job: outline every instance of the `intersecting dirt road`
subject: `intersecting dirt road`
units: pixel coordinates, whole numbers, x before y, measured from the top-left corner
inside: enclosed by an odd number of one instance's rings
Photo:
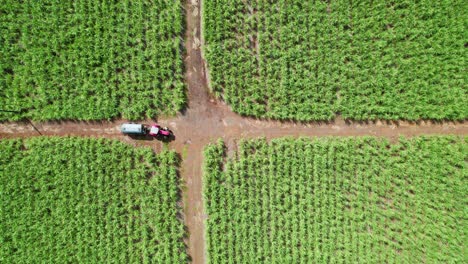
[[[234,146],[237,139],[263,137],[268,139],[285,136],[376,136],[389,138],[394,141],[400,136],[409,136],[439,134],[468,135],[468,127],[467,122],[447,122],[437,123],[422,121],[417,123],[403,122],[372,122],[364,123],[360,122],[350,123],[338,118],[332,122],[322,123],[299,123],[264,120],[242,117],[234,113],[222,102],[211,97],[208,91],[204,61],[201,54],[200,23],[200,5],[198,0],[187,0],[186,9],[186,17],[187,21],[185,37],[186,56],[184,60],[185,64],[189,103],[185,111],[172,118],[158,118],[158,123],[169,126],[174,132],[176,136],[175,140],[167,144],[167,148],[177,151],[183,158],[180,172],[185,186],[183,192],[184,221],[189,233],[187,241],[188,251],[193,263],[205,263],[204,221],[207,217],[204,213],[202,198],[202,150],[205,145],[222,137],[228,146]],[[120,134],[119,125],[127,120],[115,120],[110,122],[106,121],[98,122],[73,122],[75,121],[31,123],[27,122],[8,122],[0,124],[0,138],[26,137],[39,136],[80,136],[114,138],[136,146],[148,146],[159,152],[164,147],[164,143],[151,139],[136,140]],[[150,124],[154,121],[148,120],[143,122]]]

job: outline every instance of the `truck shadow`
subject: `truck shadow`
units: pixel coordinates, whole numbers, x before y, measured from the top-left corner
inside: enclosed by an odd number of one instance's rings
[[[131,139],[136,140],[152,141],[155,140],[167,143],[174,141],[176,139],[175,135],[171,134],[170,136],[165,137],[161,136],[157,136],[143,135],[128,135]]]
[[[176,139],[175,135],[171,133],[171,135],[166,137],[156,137],[156,139],[165,143],[168,143],[174,141]]]
[[[155,137],[148,135],[129,135],[131,134],[128,135],[131,139],[136,140],[141,140],[150,141],[155,140]]]

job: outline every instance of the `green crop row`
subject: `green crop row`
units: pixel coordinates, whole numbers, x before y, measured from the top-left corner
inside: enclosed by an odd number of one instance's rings
[[[67,119],[88,120],[109,119],[120,116],[129,119],[152,118],[160,114],[173,114],[182,109],[186,101],[181,50],[181,37],[183,29],[183,20],[181,2],[172,0],[144,1],[113,1],[103,0],[95,1],[7,0],[0,0],[0,109],[17,112],[0,112],[0,120],[16,120],[29,117],[35,120]]]
[[[263,118],[304,120],[331,120],[339,113],[343,118],[356,120],[379,119],[393,120],[402,119],[465,120],[468,115],[468,97],[465,85],[466,65],[465,2],[460,0],[386,1],[351,1],[347,0],[327,1],[280,0],[281,1],[203,0],[203,32],[205,43],[204,50],[210,73],[212,90],[230,104],[236,113]]]
[[[183,240],[184,232],[183,224],[179,218],[180,209],[177,205],[179,198],[177,167],[179,159],[174,152],[162,152],[155,156],[151,149],[134,148],[119,142],[97,139],[61,138],[34,138],[25,140],[0,140],[0,263],[187,263],[187,256]]]
[[[209,263],[462,263],[465,259],[466,239],[465,235],[467,194],[466,185],[468,150],[467,138],[449,137],[421,137],[401,140],[393,145],[386,140],[373,138],[311,139],[275,139],[269,143],[265,140],[245,140],[238,144],[238,150],[227,157],[223,142],[206,147],[204,169],[204,202],[207,215],[206,230]]]

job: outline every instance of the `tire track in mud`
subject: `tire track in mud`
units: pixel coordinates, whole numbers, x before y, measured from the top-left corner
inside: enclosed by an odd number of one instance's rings
[[[173,118],[158,118],[158,123],[169,126],[174,132],[176,136],[175,140],[167,144],[167,147],[176,151],[183,157],[180,172],[184,184],[182,196],[185,226],[189,229],[189,236],[186,241],[189,255],[193,263],[205,263],[206,259],[205,253],[204,222],[207,216],[204,212],[202,197],[202,152],[205,145],[220,138],[230,145],[234,144],[237,139],[263,137],[268,139],[286,136],[298,137],[303,136],[311,137],[316,136],[369,136],[386,137],[393,141],[397,140],[399,136],[411,137],[421,135],[468,135],[468,124],[464,122],[446,122],[436,123],[428,121],[412,122],[388,122],[384,121],[368,122],[347,122],[339,118],[331,122],[319,122],[305,123],[285,122],[242,117],[232,112],[226,104],[211,97],[208,91],[207,70],[201,51],[203,41],[200,35],[200,0],[187,0],[185,7],[186,28],[185,37],[185,74],[189,100],[187,109]],[[99,137],[116,139],[135,146],[148,146],[159,152],[166,144],[151,138],[135,139],[122,135],[119,130],[119,126],[128,120],[119,119],[111,121],[85,122],[75,121],[43,122],[8,122],[0,123],[0,138],[23,138],[37,136],[66,136]],[[153,120],[145,120],[144,123],[151,124]]]

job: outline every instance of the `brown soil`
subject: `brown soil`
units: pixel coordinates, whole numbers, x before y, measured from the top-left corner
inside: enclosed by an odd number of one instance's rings
[[[185,40],[186,55],[185,62],[189,101],[188,108],[183,112],[172,118],[159,119],[158,123],[169,126],[176,135],[176,139],[167,144],[169,148],[175,150],[182,155],[181,175],[184,183],[183,194],[184,220],[189,232],[189,237],[187,241],[188,251],[193,263],[205,263],[204,221],[207,217],[204,211],[202,199],[202,151],[204,146],[221,138],[230,146],[234,146],[236,139],[263,137],[268,139],[285,136],[377,136],[397,140],[399,136],[411,136],[435,134],[445,134],[464,135],[468,134],[468,124],[464,122],[447,122],[437,123],[422,121],[417,123],[376,121],[377,122],[353,122],[349,123],[339,118],[332,122],[323,123],[317,122],[304,124],[300,123],[263,120],[242,117],[233,113],[223,102],[213,99],[209,94],[208,89],[206,68],[200,49],[202,42],[200,35],[200,5],[198,0],[187,0],[186,13],[187,24]],[[101,137],[117,139],[136,146],[148,146],[159,152],[165,143],[149,138],[135,139],[122,135],[119,131],[119,125],[127,120],[117,120],[110,122],[106,121],[98,122],[76,122],[72,121],[35,123],[23,122],[0,123],[0,138],[43,136],[78,136]],[[144,123],[153,123],[150,119]]]

